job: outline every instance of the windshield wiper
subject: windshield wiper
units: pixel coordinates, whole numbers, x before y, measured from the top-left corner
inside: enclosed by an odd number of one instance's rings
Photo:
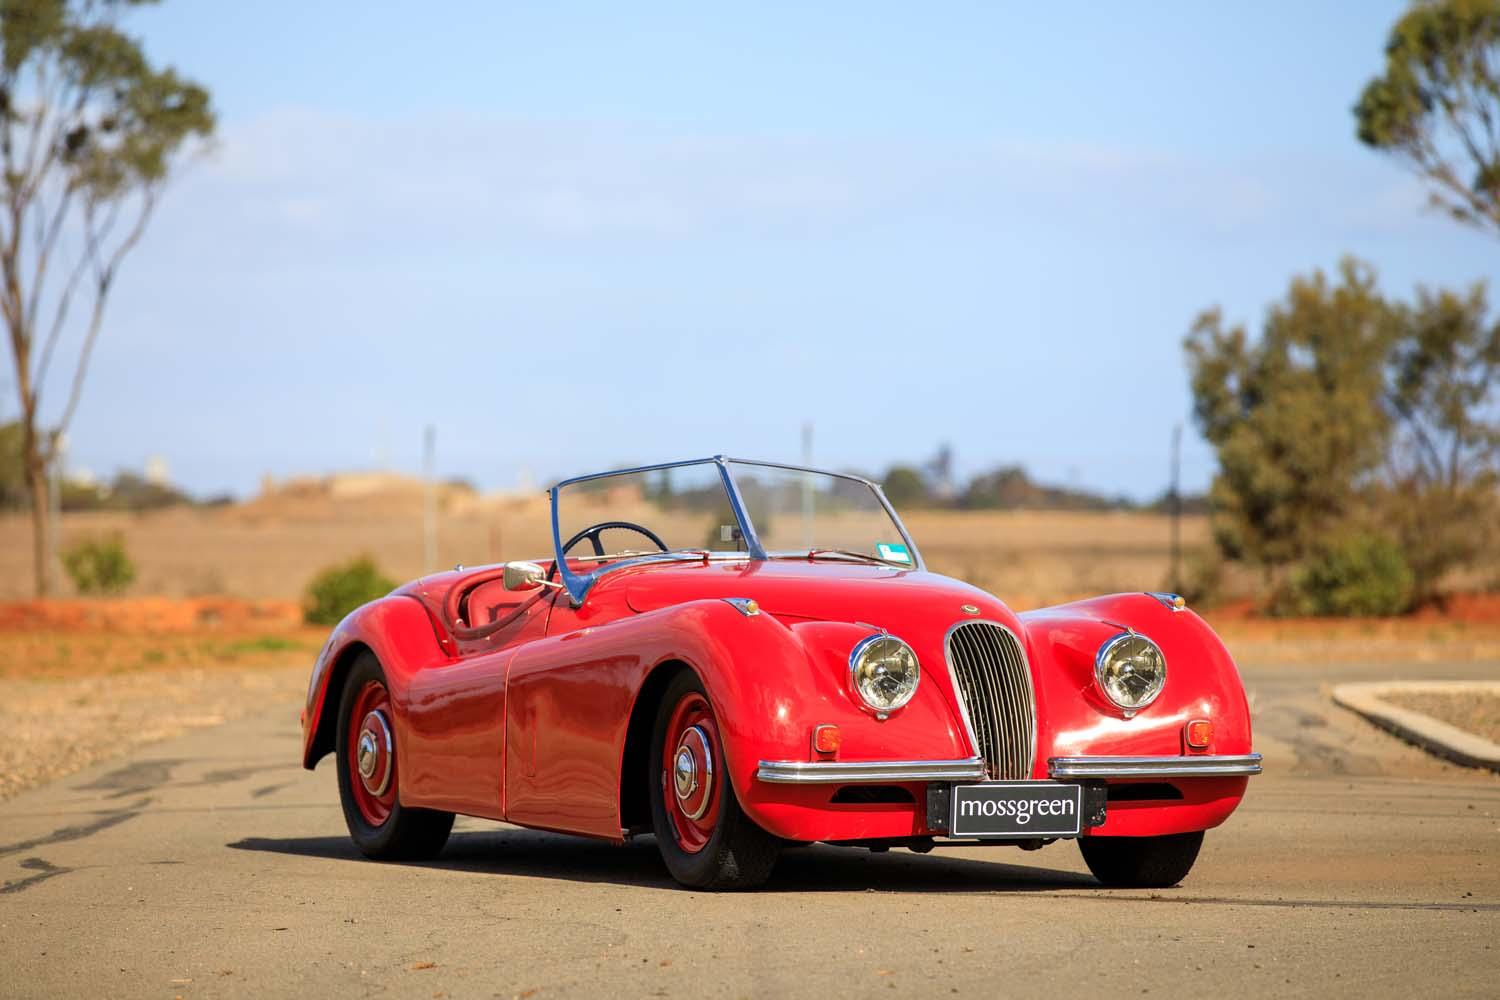
[[[866,553],[840,549],[823,549],[815,548],[808,551],[806,558],[811,561],[824,556],[829,556],[866,562],[880,565],[899,566],[903,568],[910,568],[909,564],[886,559]]]

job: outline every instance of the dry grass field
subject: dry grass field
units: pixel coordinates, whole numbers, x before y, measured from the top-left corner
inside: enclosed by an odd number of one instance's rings
[[[179,597],[223,595],[254,599],[297,599],[312,576],[324,566],[368,552],[388,575],[401,581],[423,573],[422,494],[417,486],[397,482],[380,491],[347,496],[312,490],[279,494],[223,508],[179,508],[147,513],[74,513],[63,516],[63,544],[84,537],[120,532],[139,572],[128,594]],[[1164,516],[1129,513],[915,511],[905,518],[931,569],[968,580],[1023,608],[1104,592],[1163,588],[1167,585],[1170,525]],[[438,535],[438,567],[544,556],[552,551],[546,497],[482,498],[451,491],[441,498]],[[30,597],[29,522],[23,514],[0,515],[0,600]],[[1183,543],[1188,549],[1208,543],[1205,520],[1190,516],[1183,521]]]

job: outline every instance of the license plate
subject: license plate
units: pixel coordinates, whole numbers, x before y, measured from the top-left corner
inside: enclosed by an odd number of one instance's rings
[[[1080,833],[1082,820],[1082,786],[1049,781],[1021,781],[952,786],[951,792],[951,810],[949,837],[1014,838],[1076,836]]]

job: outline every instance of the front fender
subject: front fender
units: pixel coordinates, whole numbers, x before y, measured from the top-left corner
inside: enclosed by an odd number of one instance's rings
[[[1045,690],[1047,713],[1038,732],[1038,770],[1045,775],[1046,762],[1053,757],[1215,755],[1239,755],[1252,753],[1251,715],[1240,675],[1227,649],[1208,624],[1192,610],[1175,610],[1148,594],[1120,594],[1026,613],[1021,616],[1032,654],[1040,666],[1033,674]],[[1171,801],[1110,801],[1106,825],[1092,832],[1104,835],[1156,835],[1206,829],[1221,824],[1241,801],[1249,780],[1244,777],[1180,779],[1172,783],[1180,799]],[[1167,662],[1167,677],[1160,695],[1130,719],[1102,693],[1095,678],[1095,657],[1102,644],[1127,627],[1157,642]],[[1202,718],[1213,722],[1213,741],[1204,750],[1186,746],[1187,723]]]
[[[799,800],[818,792],[825,808],[829,789],[769,792],[753,778],[760,760],[812,760],[811,737],[814,725],[839,724],[845,745],[840,760],[886,759],[891,755],[945,759],[966,755],[958,723],[939,686],[924,684],[908,706],[883,723],[856,705],[846,688],[848,651],[869,628],[835,623],[789,623],[766,613],[747,616],[722,599],[693,601],[536,641],[518,652],[509,669],[506,751],[506,818],[517,823],[617,838],[621,835],[619,801],[628,728],[643,686],[654,671],[677,663],[692,669],[702,681],[720,726],[725,771],[743,809],[772,834],[795,838],[800,828],[796,815],[815,804]],[[653,719],[656,706],[639,706]]]
[[[396,594],[366,604],[347,615],[335,628],[313,665],[302,716],[304,768],[313,769],[321,758],[334,750],[338,699],[344,675],[360,652],[373,651],[385,674],[398,729],[405,727],[406,690],[414,673],[423,666],[448,659],[427,608],[413,596]]]

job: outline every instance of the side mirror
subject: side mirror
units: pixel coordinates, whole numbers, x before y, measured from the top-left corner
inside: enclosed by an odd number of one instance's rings
[[[546,572],[540,565],[531,562],[518,561],[504,563],[503,586],[508,591],[525,591],[537,589],[546,585]]]

